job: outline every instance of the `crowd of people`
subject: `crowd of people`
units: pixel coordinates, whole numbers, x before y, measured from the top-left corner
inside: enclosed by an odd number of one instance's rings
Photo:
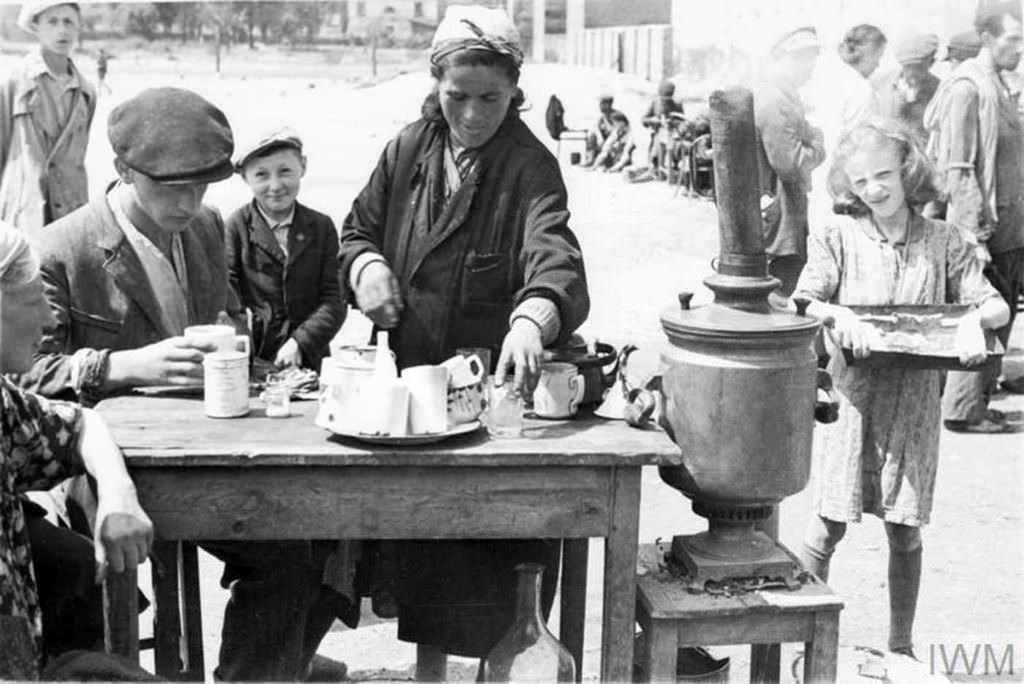
[[[70,58],[82,18],[77,3],[29,2],[18,19],[40,44],[0,85],[0,370],[9,375],[0,384],[0,615],[27,620],[40,668],[66,654],[103,645],[96,573],[134,568],[148,556],[154,533],[107,428],[89,406],[132,387],[201,384],[205,345],[182,335],[188,325],[223,321],[252,336],[252,354],[271,366],[317,368],[352,304],[385,331],[399,367],[438,363],[464,347],[491,349],[495,376],[524,392],[536,382],[544,348],[567,340],[589,314],[587,276],[579,243],[569,226],[568,197],[557,160],[520,119],[522,51],[516,26],[502,11],[453,5],[436,31],[429,60],[433,84],[418,118],[389,141],[338,231],[331,218],[297,201],[308,163],[301,136],[281,122],[254,140],[237,141],[221,109],[191,90],[150,88],[113,108],[106,124],[117,177],[100,196],[87,197],[84,157],[97,94]],[[809,79],[822,48],[813,27],[796,28],[778,39],[771,50],[771,75],[755,91],[761,205],[770,272],[779,282],[777,305],[803,295],[829,331],[824,344],[841,402],[839,422],[819,428],[815,460],[816,510],[800,552],[805,566],[826,580],[833,551],[848,525],[867,511],[883,518],[889,542],[890,650],[913,655],[912,628],[921,571],[921,527],[929,522],[941,427],[968,433],[1003,432],[1006,419],[986,406],[999,373],[949,373],[917,370],[883,371],[845,366],[839,345],[870,354],[870,335],[850,306],[961,303],[972,307],[957,329],[957,352],[966,366],[985,359],[984,330],[994,330],[1006,344],[1024,269],[1024,216],[1021,156],[1024,137],[1013,80],[1023,45],[1019,3],[982,4],[974,32],[951,37],[947,58],[960,61],[943,81],[930,74],[940,44],[937,36],[913,35],[897,47],[898,72],[877,74],[887,37],[874,25],[851,28],[838,48],[850,71],[837,119],[839,144],[827,156],[824,132],[810,124],[798,91]],[[302,680],[310,675],[318,645],[336,617],[355,627],[362,595],[391,586],[400,639],[418,643],[421,666],[441,674],[446,653],[483,658],[512,621],[516,563],[531,561],[557,568],[561,547],[548,539],[388,543],[386,556],[371,542],[341,584],[327,570],[337,546],[323,541],[205,542],[201,546],[225,563],[221,584],[229,590],[216,677],[228,680]],[[670,180],[701,138],[709,161],[707,117],[687,118],[666,81],[640,123],[651,131],[644,174]],[[583,166],[612,172],[630,168],[637,150],[628,118],[602,95]],[[236,174],[249,186],[253,198],[225,220],[203,202],[207,186]],[[822,225],[808,225],[810,174],[827,160],[835,215]],[[557,573],[544,574],[543,607],[550,611]],[[120,662],[122,676],[147,676]]]

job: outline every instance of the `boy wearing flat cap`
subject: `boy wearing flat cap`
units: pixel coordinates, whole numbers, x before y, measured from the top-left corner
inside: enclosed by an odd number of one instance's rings
[[[901,68],[891,76],[891,85],[885,88],[887,94],[881,99],[889,106],[883,114],[904,121],[918,136],[922,143],[926,141],[927,135],[923,122],[925,109],[934,95],[939,84],[939,78],[930,71],[935,62],[939,42],[936,34],[913,34],[902,40],[896,47],[895,57]]]
[[[253,193],[253,200],[235,211],[226,222],[226,253],[230,282],[244,306],[252,312],[253,355],[280,367],[294,366],[319,370],[321,359],[329,353],[328,344],[343,324],[346,309],[340,295],[337,230],[329,217],[298,202],[297,197],[306,168],[301,138],[290,129],[279,129],[260,136],[245,147],[238,156],[236,169]]]
[[[78,37],[80,16],[78,3],[29,2],[23,4],[17,23],[24,30],[35,35],[40,45],[0,79],[0,218],[30,234],[36,233],[45,225],[73,211],[88,201],[88,188],[84,162],[91,124],[96,108],[96,92],[69,58]]]
[[[223,241],[223,225],[218,214],[201,203],[209,183],[228,178],[234,172],[232,131],[222,111],[195,93],[177,88],[147,89],[114,109],[108,119],[108,134],[119,179],[102,196],[55,223],[37,237],[44,290],[55,318],[45,331],[33,368],[20,378],[21,384],[46,396],[76,399],[87,404],[137,386],[202,384],[202,356],[214,347],[182,337],[184,327],[240,317],[241,309],[229,285]],[[325,555],[309,542],[204,542],[203,547],[227,563],[221,584],[232,591],[225,610],[217,678],[224,680],[295,680],[304,678],[317,645],[336,613],[317,609]]]

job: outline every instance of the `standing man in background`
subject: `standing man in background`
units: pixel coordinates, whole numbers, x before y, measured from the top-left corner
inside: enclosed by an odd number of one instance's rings
[[[935,156],[949,196],[947,220],[974,235],[978,257],[988,264],[985,273],[1010,306],[1011,320],[996,332],[1004,346],[1008,343],[1016,300],[1024,275],[1024,172],[1021,165],[1024,152],[1024,130],[1018,110],[1019,93],[1009,86],[1005,76],[1019,66],[1023,40],[1020,2],[1003,0],[980,5],[974,22],[983,46],[977,57],[965,60],[940,86],[925,115],[925,125],[930,134],[929,151]],[[1003,432],[1009,428],[1002,413],[988,409],[989,396],[996,386],[999,368],[987,373],[949,372],[943,399],[944,425],[951,431],[977,433]]]
[[[806,243],[808,232],[808,193],[811,188],[811,173],[826,159],[822,131],[810,125],[806,118],[804,105],[797,91],[810,80],[820,52],[820,44],[814,27],[801,27],[785,34],[775,42],[771,50],[772,69],[770,78],[754,91],[755,119],[759,144],[759,174],[764,224],[764,241],[769,260],[769,273],[781,281],[780,295],[791,296],[806,259]]]

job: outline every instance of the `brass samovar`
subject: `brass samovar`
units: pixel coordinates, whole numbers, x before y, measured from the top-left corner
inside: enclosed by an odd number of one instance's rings
[[[768,274],[758,193],[758,153],[751,92],[739,88],[712,93],[710,107],[715,182],[721,244],[716,269],[703,283],[714,292],[714,303],[691,309],[689,292],[680,294],[680,305],[662,313],[661,322],[670,344],[662,354],[663,425],[681,449],[684,466],[661,468],[661,479],[693,500],[693,510],[710,521],[707,532],[673,538],[672,556],[684,565],[691,579],[699,581],[758,576],[791,577],[798,568],[791,554],[757,527],[783,498],[803,490],[809,477],[818,370],[812,344],[819,325],[816,319],[771,306],[767,297],[780,283]]]

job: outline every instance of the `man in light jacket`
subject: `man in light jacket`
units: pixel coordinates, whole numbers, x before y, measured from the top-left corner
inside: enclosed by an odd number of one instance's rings
[[[978,257],[988,263],[986,274],[1010,305],[1011,320],[996,333],[1004,345],[1008,342],[1016,300],[1024,275],[1024,172],[1021,165],[1024,152],[1024,130],[1018,112],[1018,94],[1009,86],[1004,74],[1016,69],[1022,53],[1021,7],[1018,2],[1004,1],[979,6],[975,24],[983,45],[977,57],[963,61],[948,79],[943,81],[925,114],[925,125],[930,134],[929,149],[944,176],[949,199],[946,219],[971,234],[976,241]],[[998,377],[998,369],[991,372],[974,373],[950,372],[943,397],[944,420],[947,429],[960,432],[990,433],[1006,431],[1005,416],[988,408],[989,397]]]

